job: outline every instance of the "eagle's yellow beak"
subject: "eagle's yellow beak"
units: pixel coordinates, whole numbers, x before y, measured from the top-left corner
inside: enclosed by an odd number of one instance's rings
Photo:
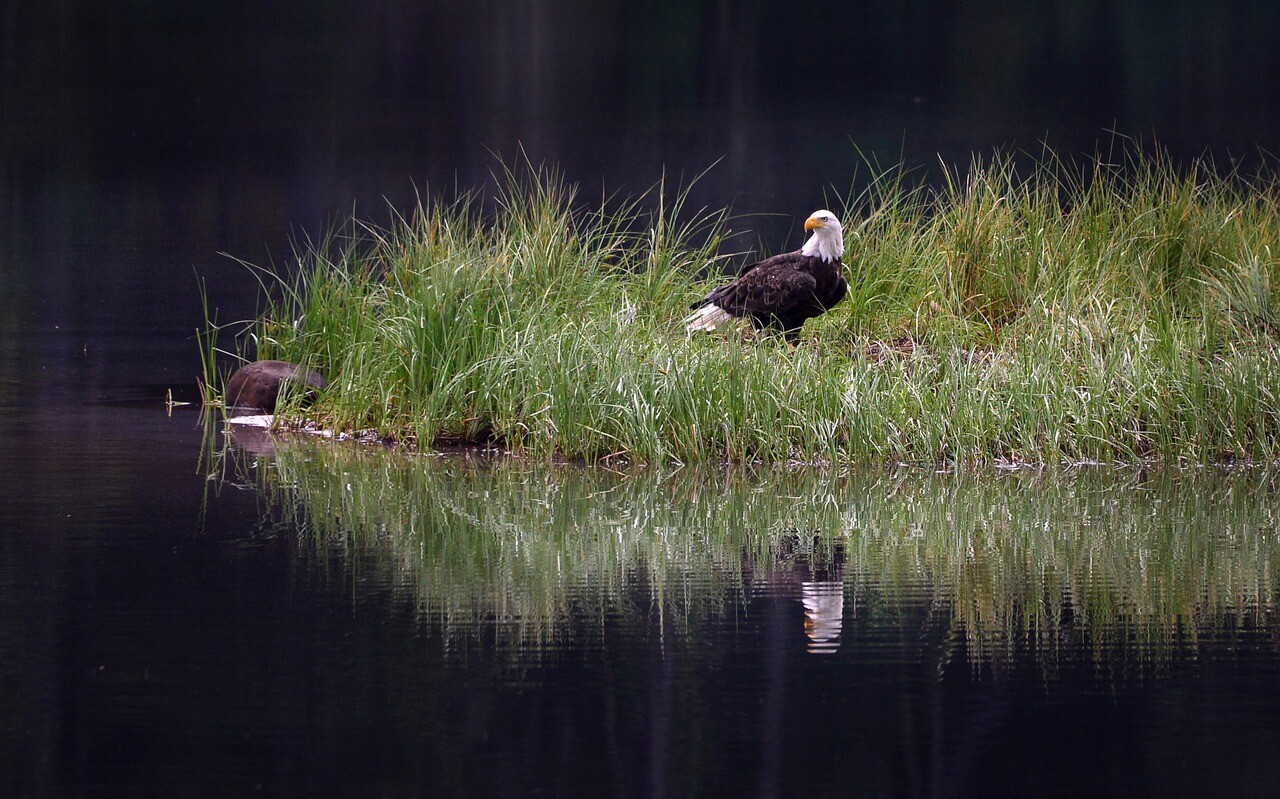
[[[804,226],[806,232],[825,226],[823,222],[813,217],[810,217],[805,221]]]

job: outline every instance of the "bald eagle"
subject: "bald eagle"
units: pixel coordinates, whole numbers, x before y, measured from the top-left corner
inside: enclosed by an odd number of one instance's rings
[[[782,254],[748,265],[734,282],[716,288],[692,306],[697,311],[684,320],[688,331],[713,330],[736,318],[749,317],[754,328],[780,331],[789,343],[795,343],[805,321],[831,309],[845,297],[848,284],[842,273],[843,239],[839,219],[830,211],[818,210],[805,221],[804,229],[813,233],[799,251]]]

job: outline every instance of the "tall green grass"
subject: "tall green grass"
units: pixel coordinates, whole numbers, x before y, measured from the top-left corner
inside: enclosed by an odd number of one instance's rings
[[[1273,459],[1280,447],[1280,309],[1275,288],[1280,272],[1280,194],[1272,171],[1221,174],[1206,162],[1179,169],[1159,155],[1134,150],[1119,163],[1072,164],[1048,154],[1028,170],[1004,155],[933,179],[896,169],[875,172],[837,209],[845,222],[850,295],[843,305],[808,325],[800,347],[733,334],[687,337],[679,320],[720,276],[731,217],[727,211],[691,209],[685,191],[670,197],[662,185],[643,197],[588,207],[552,169],[507,169],[491,204],[475,194],[447,202],[431,198],[384,226],[359,223],[299,252],[290,278],[266,277],[272,297],[245,343],[257,356],[302,361],[328,375],[332,387],[307,416],[337,429],[370,429],[424,449],[450,442],[491,442],[531,457],[652,461],[1073,462],[1082,461]]]

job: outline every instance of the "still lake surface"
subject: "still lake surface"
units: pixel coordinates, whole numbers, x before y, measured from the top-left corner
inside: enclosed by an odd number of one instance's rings
[[[867,795],[1258,796],[1280,784],[1280,617],[1280,475],[1264,469],[1152,471],[1134,469],[967,475],[920,470],[650,469],[627,473],[450,456],[407,455],[309,440],[274,443],[203,426],[195,413],[114,405],[59,419],[17,411],[4,419],[5,457],[0,630],[0,791],[9,794],[357,795],[415,793],[464,796]]]
[[[877,796],[1264,796],[1280,792],[1280,474],[1272,469],[1083,469],[1038,473],[937,474],[932,470],[650,469],[626,472],[403,454],[310,441],[267,443],[206,425],[192,405],[165,411],[164,399],[195,400],[203,284],[222,324],[254,315],[257,281],[222,252],[261,264],[287,264],[291,244],[352,213],[377,220],[422,192],[482,186],[502,153],[557,164],[588,198],[701,174],[690,203],[760,215],[737,223],[744,249],[797,247],[796,221],[865,180],[867,160],[928,170],[1001,147],[1037,153],[1046,141],[1069,158],[1105,152],[1117,136],[1156,137],[1180,161],[1205,153],[1245,169],[1280,149],[1280,6],[1188,2],[856,3],[822,9],[796,2],[364,3],[235,0],[210,6],[9,3],[0,14],[0,685],[0,795]]]

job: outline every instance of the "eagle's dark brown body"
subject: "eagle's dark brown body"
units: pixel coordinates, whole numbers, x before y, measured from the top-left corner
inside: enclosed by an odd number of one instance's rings
[[[805,321],[831,309],[843,299],[847,292],[847,282],[842,273],[842,263],[838,260],[827,260],[798,251],[775,256],[747,266],[734,282],[719,287],[691,306],[695,309],[711,304],[720,308],[735,317],[748,317],[756,329],[772,329],[783,333],[787,340],[794,342]]]

